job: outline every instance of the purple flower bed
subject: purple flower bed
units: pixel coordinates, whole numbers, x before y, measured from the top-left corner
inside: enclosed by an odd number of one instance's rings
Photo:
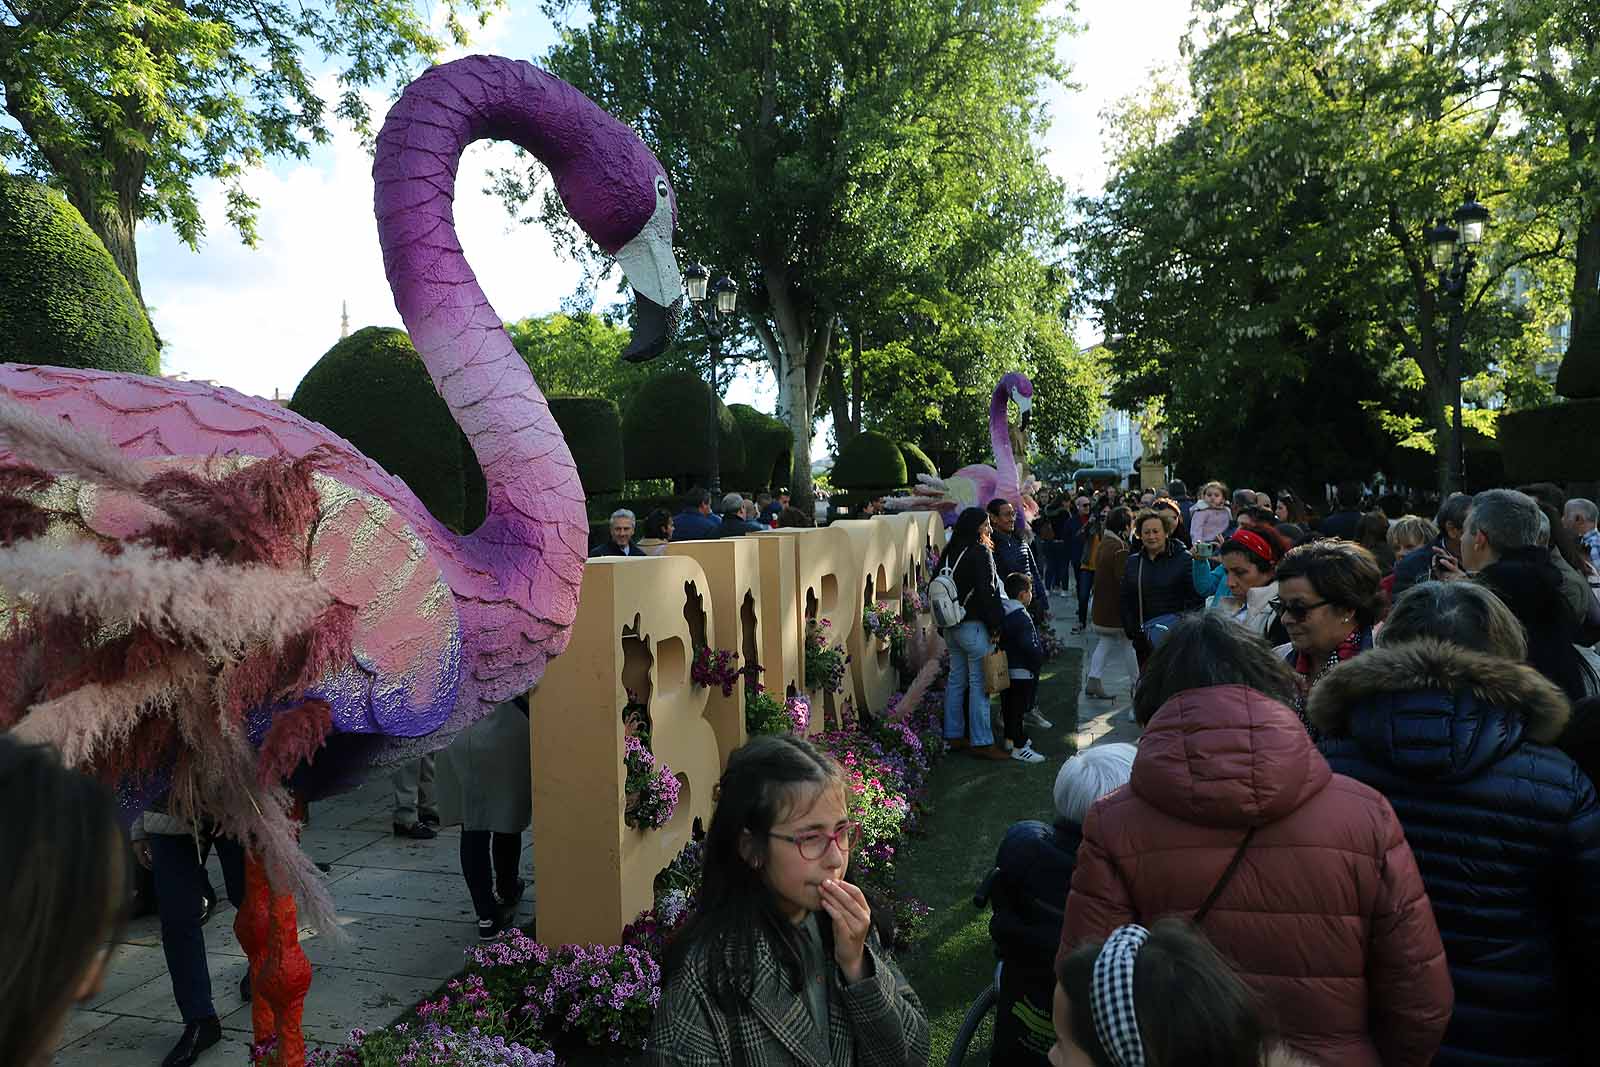
[[[654,905],[623,930],[620,945],[543,946],[518,930],[466,950],[464,976],[449,982],[439,997],[419,1004],[405,1022],[374,1032],[352,1031],[347,1045],[308,1054],[309,1067],[439,1067],[469,1064],[485,1067],[556,1067],[554,1044],[574,1043],[619,1053],[643,1049],[661,992],[660,958],[696,907],[704,849],[692,842],[656,877]],[[852,876],[877,907],[890,909],[895,917],[897,950],[908,947],[924,927],[930,908],[894,888],[897,853],[926,812],[922,799],[929,772],[944,750],[938,735],[943,706],[935,686],[913,709],[901,709],[901,693],[892,698],[884,715],[821,734],[812,740],[843,766],[849,788],[851,814],[864,828],[862,844],[852,861]],[[633,813],[645,825],[663,825],[677,802],[678,782],[637,735],[626,737],[630,795],[637,775],[650,800]],[[791,698],[773,719],[803,732],[811,710],[803,698]],[[253,1061],[262,1067],[277,1063],[273,1048],[259,1048]]]

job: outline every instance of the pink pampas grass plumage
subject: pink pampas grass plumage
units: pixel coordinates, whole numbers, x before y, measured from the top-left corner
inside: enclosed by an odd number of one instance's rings
[[[939,672],[941,658],[946,644],[938,633],[932,633],[921,651],[927,657],[898,703],[895,718],[897,722],[909,716],[920,704]]]
[[[84,541],[56,544],[34,539],[0,550],[0,586],[25,603],[31,611],[44,614],[87,614],[107,623],[125,622],[146,626],[159,635],[188,643],[212,658],[234,658],[255,641],[278,648],[317,619],[334,601],[324,586],[310,575],[259,565],[230,566],[215,559],[169,559],[143,546],[129,545],[113,556]]]
[[[140,467],[104,438],[81,431],[62,419],[40,413],[14,400],[0,397],[0,438],[23,464],[60,474],[70,475],[101,485],[137,493],[147,477]]]

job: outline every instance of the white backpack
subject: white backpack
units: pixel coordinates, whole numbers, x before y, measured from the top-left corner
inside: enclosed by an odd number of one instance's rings
[[[943,629],[958,625],[964,620],[966,598],[961,598],[952,572],[966,552],[964,548],[952,563],[946,563],[929,583],[928,595],[933,616],[937,626]]]

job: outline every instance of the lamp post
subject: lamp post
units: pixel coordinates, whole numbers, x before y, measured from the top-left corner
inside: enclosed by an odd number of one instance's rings
[[[731,328],[735,315],[738,288],[731,278],[724,275],[711,282],[709,268],[698,263],[689,267],[684,273],[687,295],[694,312],[709,340],[710,393],[707,418],[709,455],[708,490],[718,508],[721,503],[715,499],[721,495],[719,450],[720,438],[717,421],[718,371],[721,344]],[[707,307],[708,287],[711,298],[710,308]]]
[[[1423,232],[1431,263],[1438,274],[1436,290],[1448,308],[1446,375],[1452,408],[1452,431],[1447,459],[1448,465],[1445,492],[1465,490],[1465,478],[1461,384],[1461,347],[1463,336],[1467,279],[1476,262],[1476,249],[1482,242],[1490,216],[1489,209],[1476,201],[1474,193],[1469,192],[1465,203],[1453,213],[1454,226],[1442,218],[1431,220]]]

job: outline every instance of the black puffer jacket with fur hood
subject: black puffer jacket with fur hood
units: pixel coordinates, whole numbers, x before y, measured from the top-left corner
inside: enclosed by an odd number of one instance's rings
[[[1333,769],[1383,792],[1398,816],[1422,873],[1443,942],[1455,990],[1455,1010],[1435,1065],[1563,1065],[1593,1062],[1596,1034],[1586,1031],[1596,1003],[1592,976],[1600,972],[1600,811],[1593,786],[1569,757],[1551,746],[1566,726],[1571,710],[1565,695],[1538,672],[1520,663],[1431,640],[1374,650],[1338,666],[1321,681],[1310,698],[1309,717],[1329,735],[1319,746]]]

